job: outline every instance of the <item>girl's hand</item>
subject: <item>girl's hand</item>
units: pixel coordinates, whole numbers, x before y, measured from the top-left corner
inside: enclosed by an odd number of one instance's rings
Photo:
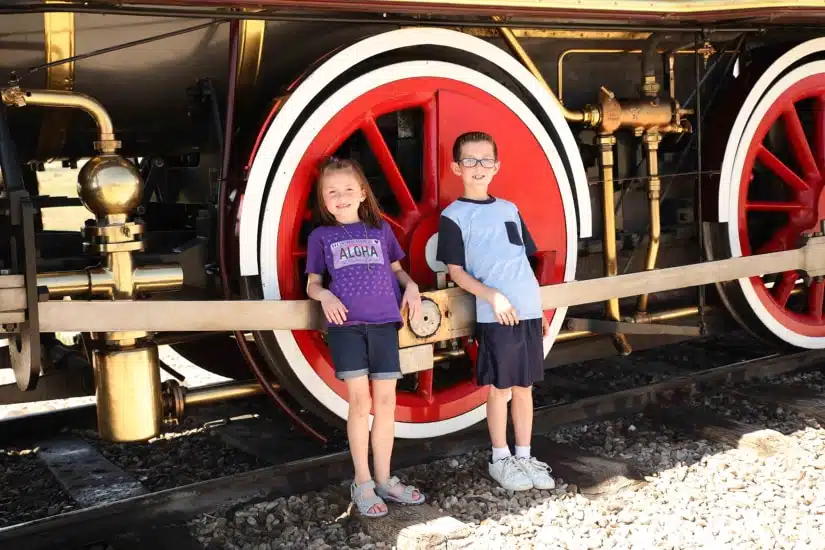
[[[550,329],[549,323],[545,315],[542,312],[542,332],[544,337],[547,337],[549,333],[549,329]]]
[[[406,287],[402,298],[401,309],[403,310],[405,306],[409,306],[409,316],[411,320],[415,320],[417,321],[421,311],[421,299],[417,283],[409,282]]]
[[[327,290],[322,296],[320,300],[326,319],[331,323],[341,325],[346,321],[348,309],[344,305],[337,296],[334,295],[331,291]]]

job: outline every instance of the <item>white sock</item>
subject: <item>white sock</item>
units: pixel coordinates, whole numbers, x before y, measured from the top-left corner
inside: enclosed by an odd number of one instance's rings
[[[492,462],[497,462],[497,461],[511,456],[510,450],[508,446],[504,446],[506,447],[500,448],[492,447]]]
[[[524,447],[516,445],[515,448],[517,458],[530,458],[530,445]]]

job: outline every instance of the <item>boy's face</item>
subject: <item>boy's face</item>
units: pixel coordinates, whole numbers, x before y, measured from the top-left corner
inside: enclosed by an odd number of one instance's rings
[[[451,166],[454,173],[461,178],[466,190],[485,191],[500,168],[500,163],[495,156],[492,143],[485,141],[465,143],[462,147],[459,163],[452,161]],[[483,166],[481,161],[488,166]]]

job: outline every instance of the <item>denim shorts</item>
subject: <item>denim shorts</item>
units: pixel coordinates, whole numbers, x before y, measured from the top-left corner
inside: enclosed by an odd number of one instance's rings
[[[398,333],[397,323],[387,323],[385,324],[362,324],[343,326],[328,325],[326,341],[330,351],[335,369],[336,378],[343,380],[368,375],[370,380],[383,379],[401,379]]]

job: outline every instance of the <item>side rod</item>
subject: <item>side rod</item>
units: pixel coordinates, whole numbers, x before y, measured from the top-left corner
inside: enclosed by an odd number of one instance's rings
[[[46,332],[69,331],[92,332],[138,330],[158,332],[185,330],[189,331],[272,330],[310,330],[323,328],[323,318],[319,304],[311,300],[299,300],[147,301],[53,301],[39,302],[40,330]],[[653,293],[793,270],[802,270],[812,277],[825,275],[825,237],[817,236],[809,239],[804,246],[798,249],[614,276],[607,282],[602,278],[541,286],[542,309],[546,310],[638,295],[642,293]],[[468,334],[475,322],[474,297],[457,287],[422,294],[438,303],[445,323],[449,323],[450,337]],[[5,311],[0,302],[0,323],[16,322],[20,311]]]

